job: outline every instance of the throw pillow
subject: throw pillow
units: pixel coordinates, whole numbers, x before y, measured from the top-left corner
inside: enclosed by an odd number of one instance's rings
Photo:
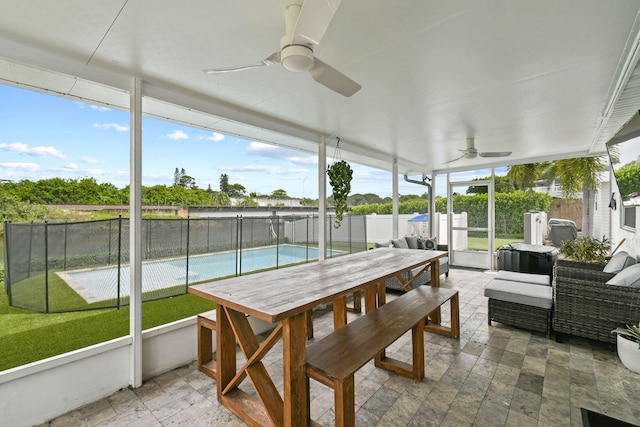
[[[636,264],[624,269],[608,281],[605,283],[608,285],[622,286],[625,287],[640,288],[640,264]]]
[[[419,240],[420,240],[418,236],[406,236],[405,239],[407,243],[409,249],[418,249],[419,247],[419,243],[418,245]]]
[[[374,243],[374,249],[377,248],[381,248],[383,247],[388,248],[390,246],[390,242],[383,243],[375,242]]]
[[[423,239],[423,243],[424,249],[432,250],[436,250],[437,248],[437,238],[435,237],[431,237],[433,238],[427,238]]]
[[[405,238],[403,238],[405,237],[394,240],[392,240],[393,246],[396,248],[402,248],[409,249],[409,247]]]
[[[624,269],[636,263],[635,258],[631,257],[628,253],[624,251],[620,251],[614,255],[604,267],[603,272],[610,273],[618,273]]]

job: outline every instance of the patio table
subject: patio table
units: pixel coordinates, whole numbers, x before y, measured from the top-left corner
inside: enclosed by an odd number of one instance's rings
[[[307,314],[316,306],[330,302],[334,302],[334,328],[338,328],[346,324],[346,296],[363,289],[371,296],[371,289],[377,289],[379,305],[384,303],[384,280],[394,276],[402,283],[402,272],[421,267],[420,275],[431,266],[431,286],[439,286],[439,258],[449,255],[444,251],[422,251],[394,248],[377,249],[306,264],[191,286],[188,292],[216,302],[217,331],[216,336],[217,382],[218,400],[250,425],[305,426],[310,423],[309,398],[307,394],[305,368],[305,351],[307,332]],[[279,393],[261,360],[281,337],[283,341],[283,396]],[[250,327],[246,314],[273,323],[280,322],[261,345]],[[260,402],[252,398],[237,387],[248,376]],[[236,339],[247,361],[239,371],[236,365]],[[365,297],[365,307],[368,312],[376,308],[375,298]],[[439,323],[439,311],[430,316],[432,322]]]

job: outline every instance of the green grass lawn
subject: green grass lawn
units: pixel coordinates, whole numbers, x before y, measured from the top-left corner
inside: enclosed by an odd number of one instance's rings
[[[127,335],[129,331],[129,306],[119,309],[104,309],[79,312],[47,314],[36,313],[9,306],[6,293],[0,290],[0,370],[4,370]],[[143,303],[143,329],[147,329],[197,314],[215,308],[214,304],[201,298],[188,294],[165,299]],[[3,290],[5,285],[0,281],[0,286]]]
[[[482,250],[486,251],[488,243],[487,242],[487,238],[469,237],[468,240],[468,248],[475,250]],[[511,243],[518,242],[523,243],[525,239],[503,238],[495,238],[494,241],[494,252],[501,246]]]

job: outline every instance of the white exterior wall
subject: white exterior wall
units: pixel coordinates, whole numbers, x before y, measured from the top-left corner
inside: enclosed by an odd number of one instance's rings
[[[627,238],[619,250],[623,250],[640,261],[640,236],[637,231],[640,229],[640,216],[638,210],[640,207],[635,207],[636,211],[636,221],[635,230],[623,229],[621,226],[622,203],[619,196],[620,193],[615,180],[611,179],[610,191],[616,193],[616,198],[617,206],[616,210],[611,210],[611,235],[610,239],[614,248],[618,245],[623,238]]]
[[[610,222],[612,211],[608,206],[611,198],[611,183],[608,181],[602,181],[598,192],[595,196],[594,222],[593,231],[593,237],[600,239],[604,236],[609,239],[611,233],[610,226]],[[612,245],[616,246],[617,242],[612,241]]]
[[[25,427],[43,423],[51,419],[108,396],[121,389],[129,386],[131,337],[127,336],[4,371],[0,372],[0,426]],[[190,363],[197,358],[197,317],[194,316],[144,331],[142,335],[143,343],[142,354],[143,378],[149,378]],[[257,335],[272,329],[275,325],[250,317],[248,321]]]

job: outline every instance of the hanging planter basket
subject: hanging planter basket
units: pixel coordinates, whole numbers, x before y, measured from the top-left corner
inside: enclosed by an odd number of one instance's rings
[[[340,160],[339,151],[339,137],[333,162],[327,169],[327,172],[331,186],[333,191],[332,196],[335,203],[335,207],[336,219],[334,225],[335,228],[339,228],[343,218],[343,214],[348,210],[347,202],[347,198],[351,190],[351,183],[353,172],[349,164],[345,160]]]

